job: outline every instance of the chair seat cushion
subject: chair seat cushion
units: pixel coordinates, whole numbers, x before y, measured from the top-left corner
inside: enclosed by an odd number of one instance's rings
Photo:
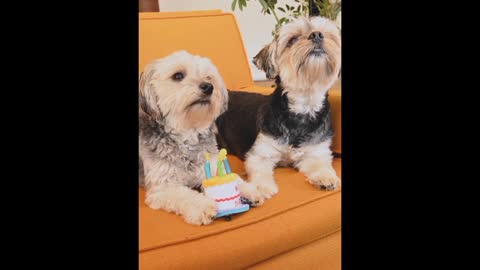
[[[244,213],[234,215],[231,222],[221,218],[206,226],[196,226],[185,223],[181,217],[167,211],[150,209],[144,202],[145,194],[143,189],[139,188],[139,251],[141,269],[194,269],[244,268],[279,254],[333,234],[341,230],[341,191],[321,191],[311,185],[306,181],[304,175],[291,168],[277,168],[274,175],[280,192],[268,200],[261,206],[253,208]],[[244,165],[238,158],[229,155],[228,159],[233,172],[240,174],[244,173]],[[334,167],[340,177],[341,159],[334,159]]]

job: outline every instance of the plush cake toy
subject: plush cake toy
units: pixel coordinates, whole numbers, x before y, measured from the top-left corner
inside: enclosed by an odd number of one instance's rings
[[[202,184],[205,194],[216,202],[217,206],[217,214],[215,218],[224,217],[228,220],[231,220],[231,215],[234,214],[244,212],[249,210],[249,204],[242,204],[240,193],[238,189],[238,185],[242,180],[237,174],[232,173],[226,156],[228,152],[224,149],[221,149],[218,155],[216,175],[212,177],[210,163],[210,157],[209,153],[206,153],[206,160],[205,169],[206,179],[202,180]]]

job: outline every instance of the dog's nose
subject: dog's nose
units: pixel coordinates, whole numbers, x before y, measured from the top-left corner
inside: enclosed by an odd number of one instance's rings
[[[203,93],[207,95],[211,95],[213,91],[214,88],[212,84],[211,83],[207,83],[203,82],[205,83],[201,83],[199,87]]]
[[[312,32],[309,37],[308,39],[312,40],[315,43],[320,43],[322,41],[324,37],[322,33],[320,32]]]

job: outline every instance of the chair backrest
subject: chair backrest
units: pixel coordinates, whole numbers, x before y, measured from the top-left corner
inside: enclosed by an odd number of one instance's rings
[[[185,50],[191,53],[210,58],[217,67],[226,84],[228,89],[240,89],[254,85],[247,56],[239,29],[234,15],[230,13],[225,13],[220,10],[211,10],[209,11],[177,12],[145,12],[139,13],[139,64],[140,72],[151,61],[168,55],[178,50]]]

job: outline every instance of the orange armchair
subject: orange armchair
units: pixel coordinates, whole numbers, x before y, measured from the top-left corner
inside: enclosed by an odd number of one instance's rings
[[[151,209],[144,204],[145,194],[143,189],[139,188],[139,269],[303,269],[340,269],[341,223],[341,191],[321,191],[306,182],[302,174],[290,168],[277,168],[274,175],[280,190],[278,194],[266,201],[264,205],[254,208],[247,212],[233,216],[232,222],[221,218],[206,226],[196,226],[185,223],[182,218],[171,213]],[[268,94],[274,89],[256,86],[252,79],[244,46],[235,18],[233,14],[215,11],[139,13],[139,66],[141,70],[149,62],[181,49],[210,58],[217,67],[229,89],[258,92]],[[341,90],[332,88],[329,97],[333,110],[335,135],[332,150],[337,153],[341,153]],[[234,156],[228,157],[233,172],[242,173],[244,169],[242,162]],[[341,177],[341,158],[334,158],[334,164],[337,174]]]

